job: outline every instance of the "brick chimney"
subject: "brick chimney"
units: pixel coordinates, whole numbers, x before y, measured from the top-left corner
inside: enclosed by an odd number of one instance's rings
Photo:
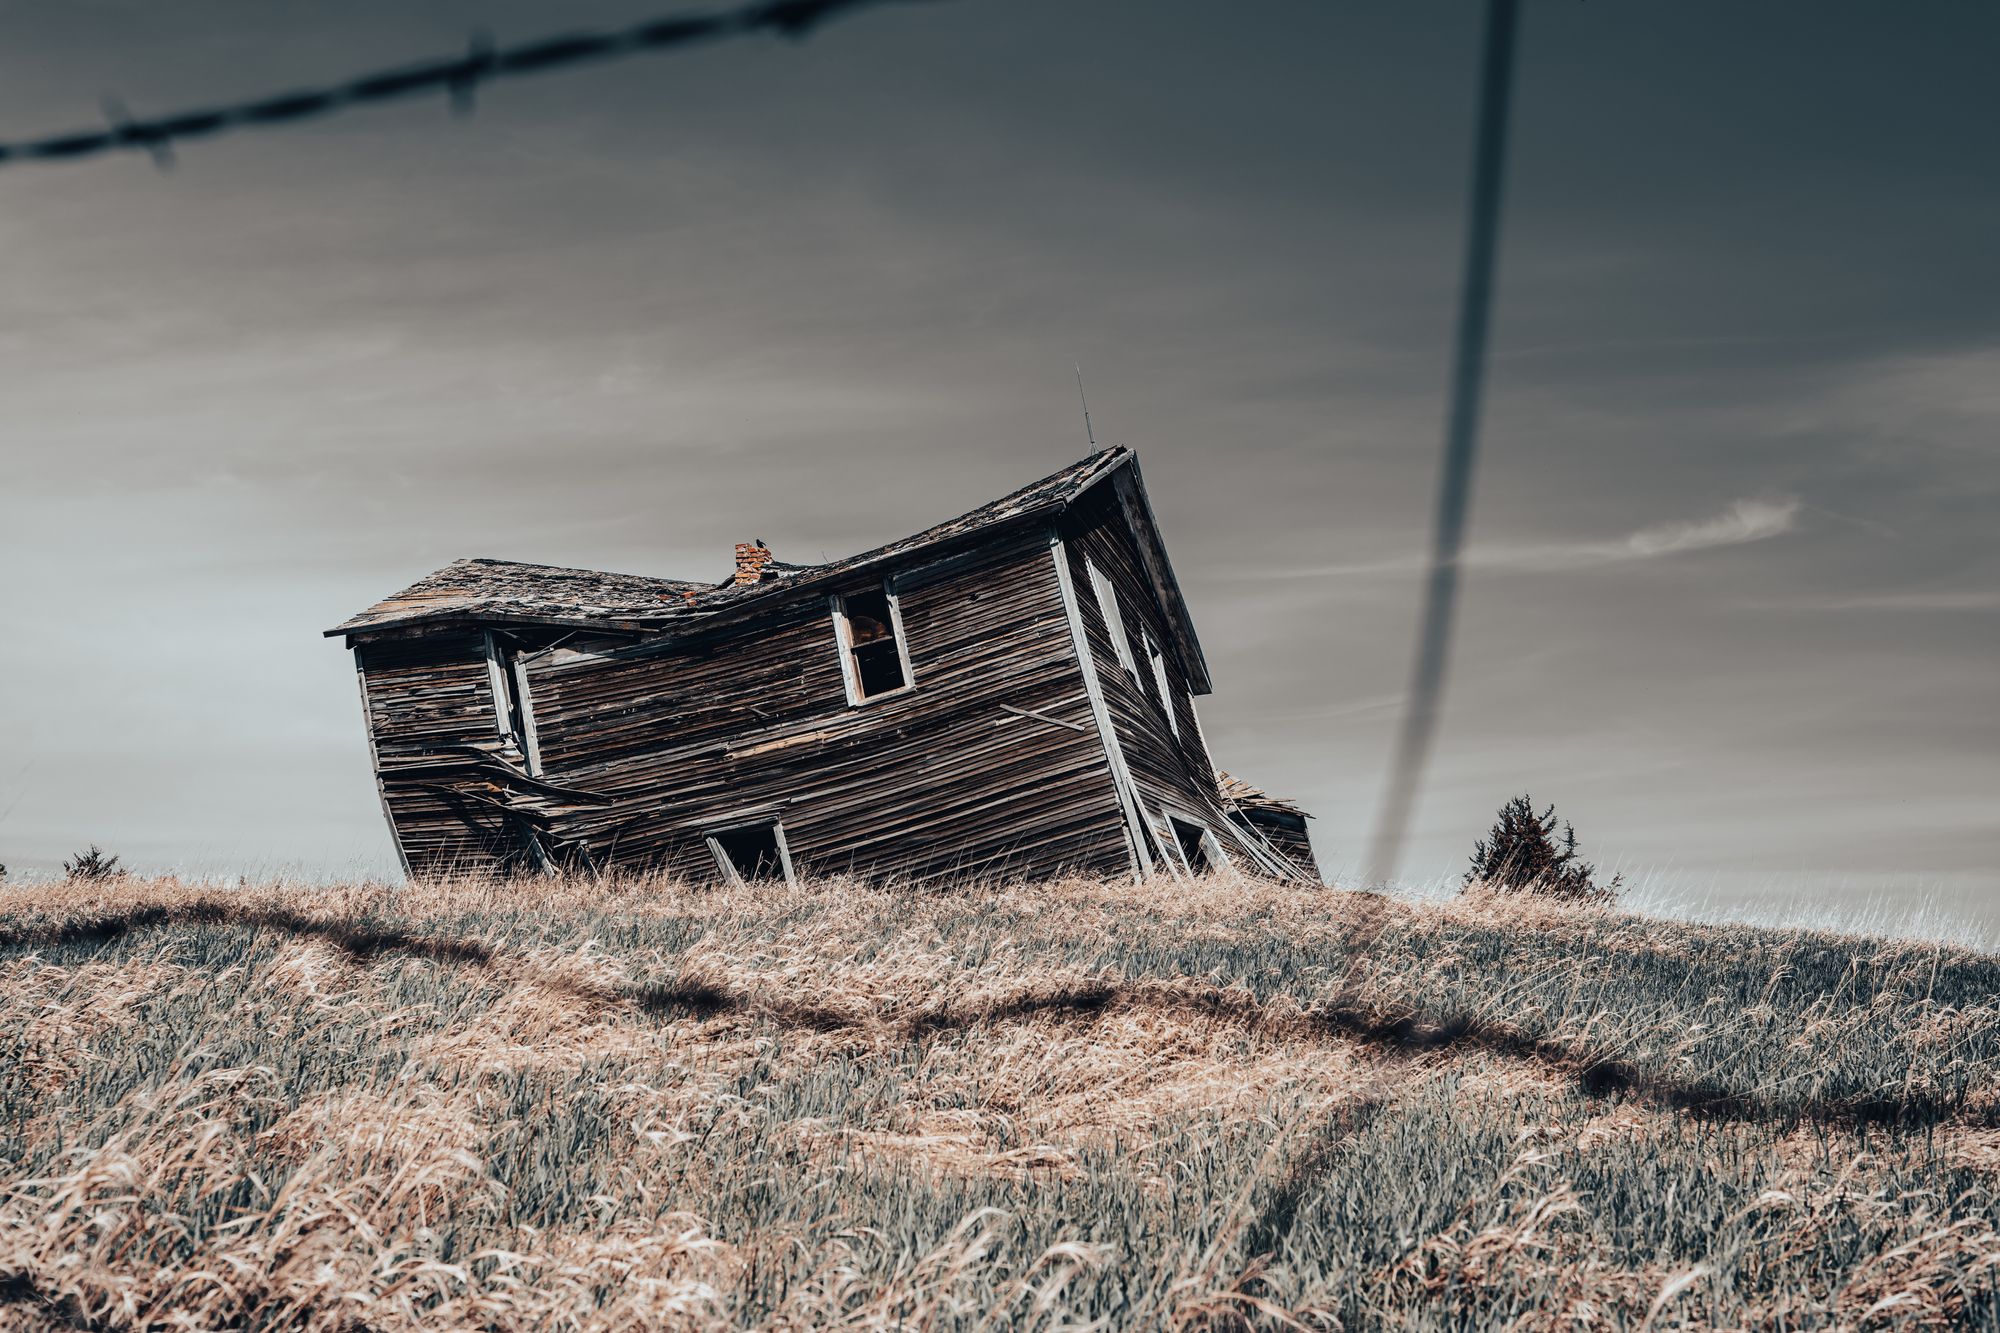
[[[764,568],[773,558],[772,552],[759,540],[753,543],[738,543],[735,547],[735,566],[734,583],[739,586],[760,582]]]

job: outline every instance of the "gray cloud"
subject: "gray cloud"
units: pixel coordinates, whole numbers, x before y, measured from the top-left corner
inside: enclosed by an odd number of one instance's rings
[[[1224,765],[1310,806],[1329,865],[1349,865],[1372,817],[1408,668],[1417,569],[1425,549],[1458,250],[1479,7],[1269,5],[967,0],[883,11],[796,43],[751,44],[492,88],[469,119],[414,104],[188,146],[170,175],[133,159],[0,173],[0,860],[42,869],[93,837],[142,867],[390,873],[348,661],[318,630],[452,558],[469,554],[719,578],[732,542],[756,535],[801,558],[858,550],[952,515],[1084,452],[1070,365],[1083,361],[1099,438],[1136,445],[1219,685],[1202,716]],[[1915,23],[1861,0],[1799,6],[1717,7],[1529,4],[1476,533],[1451,695],[1410,862],[1416,878],[1451,877],[1498,803],[1523,788],[1560,805],[1598,857],[1749,900],[1895,893],[1978,907],[2000,886],[1998,619],[1982,600],[1999,583],[2000,417],[2000,184],[1989,169],[2000,9],[1962,6]],[[432,52],[645,16],[636,0],[579,0],[558,23],[529,0],[149,5],[0,5],[0,129],[61,129],[107,89],[147,111],[310,83]]]

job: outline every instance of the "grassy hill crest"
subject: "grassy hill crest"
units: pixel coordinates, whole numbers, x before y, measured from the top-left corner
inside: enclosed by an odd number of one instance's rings
[[[139,878],[0,890],[0,1317],[45,1329],[1046,1328],[1878,1327],[2000,1327],[2000,960],[1948,946],[1665,920],[1480,895],[1434,905],[1218,877],[1197,886],[1069,881],[922,893],[839,881],[723,889],[645,880],[219,889]]]

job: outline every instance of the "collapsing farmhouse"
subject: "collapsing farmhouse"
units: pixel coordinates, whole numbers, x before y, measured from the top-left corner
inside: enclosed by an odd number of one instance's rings
[[[408,874],[642,869],[733,880],[844,872],[915,879],[1082,872],[1183,875],[1228,865],[1283,879],[1318,882],[1302,812],[1216,772],[1193,703],[1211,689],[1207,667],[1130,451],[1114,447],[941,526],[858,556],[815,566],[782,563],[760,541],[737,546],[735,574],[717,585],[489,560],[459,560],[330,630],[354,649],[380,798]]]

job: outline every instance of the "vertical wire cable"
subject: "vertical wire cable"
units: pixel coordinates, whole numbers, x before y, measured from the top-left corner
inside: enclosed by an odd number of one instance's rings
[[[1367,861],[1367,885],[1387,885],[1394,878],[1437,729],[1448,671],[1462,554],[1472,492],[1500,229],[1518,0],[1488,0],[1477,129],[1452,385],[1425,598],[1409,695]]]

